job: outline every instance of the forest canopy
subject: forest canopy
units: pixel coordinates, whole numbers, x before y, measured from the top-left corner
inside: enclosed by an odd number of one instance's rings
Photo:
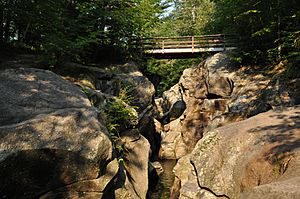
[[[127,56],[133,55],[136,51],[131,44],[139,38],[147,36],[177,36],[211,34],[234,34],[237,38],[244,60],[256,63],[263,63],[283,59],[291,60],[291,63],[298,63],[300,59],[300,2],[296,0],[285,1],[280,0],[177,0],[58,0],[0,0],[0,46],[21,46],[45,53],[58,60],[64,57],[69,57],[76,60],[93,59],[98,53],[105,52],[109,49],[118,50],[120,54]]]
[[[0,0],[0,36],[0,46],[20,44],[35,50],[42,51],[53,56],[57,59],[64,56],[70,56],[77,59],[93,56],[95,51],[110,48],[120,49],[125,52],[132,37],[140,37],[145,36],[158,20],[166,5],[158,0],[59,0],[55,1],[51,0]]]
[[[296,61],[300,61],[300,1],[296,0],[286,1],[282,0],[195,0],[174,0],[174,8],[170,15],[160,22],[161,24],[154,31],[157,36],[192,35],[215,34],[234,34],[238,40],[238,44],[242,52],[245,59],[250,60],[254,63],[263,63],[286,58]]]

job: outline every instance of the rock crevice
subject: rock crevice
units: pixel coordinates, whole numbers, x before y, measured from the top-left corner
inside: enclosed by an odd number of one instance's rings
[[[227,195],[223,194],[218,194],[213,192],[213,190],[211,190],[211,189],[207,187],[201,186],[198,175],[197,168],[193,162],[194,161],[190,161],[190,163],[192,166],[195,172],[196,177],[197,179],[197,183],[199,187],[201,190],[202,191],[206,191],[208,192],[217,198],[223,198],[230,199]]]

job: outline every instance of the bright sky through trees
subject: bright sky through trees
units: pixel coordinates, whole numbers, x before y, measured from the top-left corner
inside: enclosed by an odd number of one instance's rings
[[[175,6],[174,2],[170,2],[169,5],[169,7],[164,10],[164,13],[163,13],[161,18],[164,18],[169,16],[172,12],[173,10],[174,12]]]

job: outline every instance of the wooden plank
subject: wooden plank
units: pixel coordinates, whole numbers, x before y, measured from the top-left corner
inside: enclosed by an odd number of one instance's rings
[[[196,43],[192,44],[194,43],[188,44],[172,44],[172,45],[164,43],[165,44],[161,43],[163,44],[153,45],[145,45],[144,48],[153,48],[157,49],[162,48],[188,48],[207,47],[224,46],[224,44],[225,43]],[[227,43],[225,46],[234,46],[232,45],[227,45]]]
[[[154,42],[147,42],[142,44],[145,45],[158,45],[163,43],[161,42],[164,42],[164,44],[173,45],[189,44],[193,44],[194,42],[194,44],[215,43],[223,43],[226,41],[220,40],[196,40],[192,41],[193,40],[189,41],[168,41]]]
[[[153,37],[143,38],[144,40],[151,39],[175,39],[190,38],[194,37],[197,38],[203,38],[207,37],[208,38],[215,37],[230,36],[231,36],[230,34],[226,35],[227,34],[211,34],[213,35],[208,35],[192,36],[185,36],[169,37]]]
[[[192,49],[191,48],[175,49],[161,49],[149,50],[145,51],[145,53],[154,54],[173,53],[191,53],[208,52],[221,52],[225,50],[233,50],[237,48],[235,47],[225,47],[227,48],[219,47],[211,47],[207,48],[195,48],[192,52]]]
[[[145,38],[140,42],[145,52],[160,53],[164,53],[189,52],[193,53],[194,52],[199,52],[222,51],[225,49],[235,48],[236,39],[231,35],[227,35],[218,34],[214,35],[209,35],[193,36],[171,37],[165,37]]]

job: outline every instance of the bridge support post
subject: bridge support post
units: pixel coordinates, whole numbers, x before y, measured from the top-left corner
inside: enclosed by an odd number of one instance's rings
[[[192,53],[194,53],[194,36],[192,36]]]
[[[223,47],[225,52],[226,50],[226,40],[224,39],[226,39],[224,34],[223,37]]]
[[[163,37],[147,38],[143,39],[143,45],[144,53],[151,56],[161,55],[165,57],[171,56],[175,57],[190,56],[201,53],[206,52],[219,52],[227,50],[233,50],[238,48],[235,45],[235,38],[231,35],[225,35],[219,34],[217,35],[212,35],[192,36],[170,37]]]

